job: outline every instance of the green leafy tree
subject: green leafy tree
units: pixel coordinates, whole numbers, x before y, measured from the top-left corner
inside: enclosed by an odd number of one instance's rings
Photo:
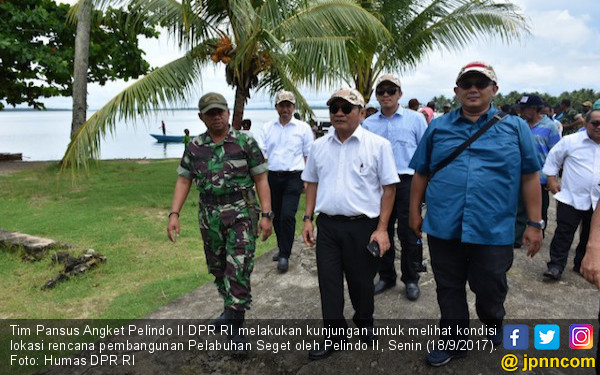
[[[487,37],[498,37],[507,42],[515,39],[528,32],[528,28],[525,18],[518,12],[519,8],[509,2],[500,3],[493,0],[365,0],[360,2],[361,6],[380,20],[392,36],[388,43],[375,43],[366,35],[359,35],[358,40],[348,42],[349,55],[352,63],[350,72],[343,71],[339,74],[356,87],[368,101],[372,94],[373,85],[378,76],[382,73],[414,69],[430,52],[442,49],[457,50],[471,44],[475,41]]]
[[[201,77],[202,67],[213,64],[224,64],[227,82],[235,89],[233,124],[241,123],[245,104],[253,89],[263,89],[273,93],[283,88],[293,91],[296,95],[299,110],[310,108],[296,87],[302,84],[317,87],[337,79],[331,72],[348,71],[349,65],[345,42],[359,34],[368,36],[372,43],[378,43],[389,36],[379,21],[351,0],[256,0],[202,1],[184,0],[180,3],[169,0],[133,0],[128,2],[138,14],[149,15],[150,19],[164,26],[186,52],[184,56],[156,69],[121,92],[91,117],[73,137],[63,158],[63,166],[85,166],[90,157],[94,158],[98,155],[101,136],[114,128],[116,116],[133,120],[148,113],[152,109],[174,105],[187,100]],[[111,1],[96,0],[94,5],[101,6]]]
[[[9,0],[0,2],[0,99],[13,106],[24,103],[37,109],[43,109],[44,105],[39,99],[56,96],[71,96],[76,24],[67,22],[67,16],[70,6],[65,4],[58,5],[52,0]],[[135,78],[148,71],[149,65],[143,58],[143,52],[138,46],[137,36],[158,37],[153,25],[146,22],[139,22],[136,29],[126,31],[122,27],[128,17],[132,16],[129,12],[119,9],[107,8],[103,15],[97,11],[93,13],[91,26],[88,81],[103,84],[110,80]],[[0,101],[0,110],[5,106]]]

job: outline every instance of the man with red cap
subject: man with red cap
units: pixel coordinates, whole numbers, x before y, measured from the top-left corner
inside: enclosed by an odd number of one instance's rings
[[[504,303],[508,290],[506,274],[513,262],[514,225],[519,195],[522,191],[529,219],[522,241],[530,257],[539,251],[542,240],[541,200],[539,173],[540,166],[532,134],[526,122],[518,117],[501,115],[491,101],[498,90],[496,75],[491,65],[477,62],[465,65],[459,72],[454,91],[461,106],[445,115],[433,120],[427,129],[409,165],[415,172],[412,182],[410,198],[410,227],[420,236],[422,231],[427,233],[432,268],[436,284],[437,298],[441,313],[440,328],[450,328],[448,335],[442,335],[439,341],[448,343],[428,353],[427,360],[433,366],[445,365],[454,357],[466,355],[466,351],[447,349],[454,343],[469,338],[466,334],[458,332],[458,328],[465,329],[469,327],[469,311],[466,292],[467,281],[476,298],[476,311],[485,328],[488,340],[496,346],[502,342],[502,322],[505,315]],[[451,160],[450,155],[487,124],[489,129]],[[427,211],[424,221],[419,208],[427,192]]]

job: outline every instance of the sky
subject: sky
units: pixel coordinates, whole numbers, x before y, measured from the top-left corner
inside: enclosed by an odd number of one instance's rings
[[[492,65],[497,73],[500,93],[507,94],[512,91],[525,92],[535,91],[558,95],[563,92],[586,88],[600,91],[600,14],[600,0],[588,0],[561,1],[556,0],[514,0],[531,25],[531,34],[518,41],[507,44],[497,39],[486,40],[453,52],[443,50],[432,53],[414,70],[399,74],[402,84],[403,95],[400,101],[404,106],[410,98],[416,98],[422,103],[442,94],[452,98],[456,75],[462,66],[473,61],[483,61]],[[152,66],[161,66],[184,54],[164,33],[159,40],[142,40],[140,44]],[[234,90],[226,84],[222,64],[218,68],[210,67],[205,69],[202,79],[198,84],[198,98],[192,98],[182,106],[194,107],[202,92],[215,91],[224,95],[229,102],[233,104]],[[88,87],[88,103],[91,110],[98,109],[132,82],[111,82],[103,86],[91,83]],[[311,105],[324,105],[332,90],[324,90],[320,92],[307,88],[301,91]],[[267,108],[273,105],[272,99],[260,92],[252,95],[247,108]],[[43,100],[48,108],[72,108],[71,98],[52,98]],[[61,0],[73,4],[76,0]],[[374,97],[370,101],[376,103]]]

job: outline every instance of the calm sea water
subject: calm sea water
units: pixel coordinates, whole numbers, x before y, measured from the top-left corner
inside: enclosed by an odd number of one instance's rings
[[[0,111],[0,153],[22,153],[24,161],[60,160],[63,156],[69,142],[71,119],[71,111]],[[147,119],[134,122],[117,122],[115,134],[107,134],[101,144],[101,159],[140,158],[176,158],[181,157],[183,150],[183,144],[171,143],[159,143],[149,134],[161,134],[160,123],[163,119],[165,122],[168,135],[183,135],[186,128],[190,129],[190,135],[198,135],[206,130],[204,124],[199,120],[196,110],[178,110],[180,111],[157,112]],[[251,132],[258,132],[265,122],[275,119],[278,115],[274,109],[246,109],[243,117],[252,120]],[[328,119],[328,111],[323,109],[314,111],[319,119]],[[88,113],[89,117],[94,113]]]

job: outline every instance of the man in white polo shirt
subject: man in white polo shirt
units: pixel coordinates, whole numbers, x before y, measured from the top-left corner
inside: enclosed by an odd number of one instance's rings
[[[317,140],[311,148],[302,178],[307,183],[306,194],[306,214],[304,218],[303,238],[308,247],[315,244],[312,219],[315,212],[320,213],[317,220],[318,230],[316,248],[318,275],[324,325],[331,333],[326,339],[342,346],[327,345],[323,342],[309,353],[309,359],[322,359],[343,347],[346,341],[343,331],[348,327],[344,317],[344,275],[347,281],[349,295],[355,311],[353,321],[361,331],[361,340],[372,345],[377,339],[373,330],[374,296],[373,282],[379,259],[389,248],[390,242],[387,229],[395,195],[395,185],[398,181],[392,150],[389,141],[364,129],[360,124],[365,115],[363,96],[354,89],[340,89],[334,93],[328,101],[331,123],[335,130]],[[373,254],[366,249],[371,242],[377,242],[379,249]]]
[[[264,124],[256,139],[264,155],[268,160],[268,180],[271,191],[271,201],[274,214],[273,222],[279,251],[272,259],[278,262],[277,267],[280,272],[285,273],[288,269],[295,231],[295,218],[300,196],[303,190],[303,182],[300,177],[305,165],[306,158],[314,140],[314,136],[310,125],[293,117],[295,109],[295,95],[288,91],[282,91],[277,94],[275,101],[275,108],[279,115],[278,119]]]
[[[557,203],[557,227],[550,246],[550,260],[547,265],[548,269],[543,275],[548,280],[559,280],[566,265],[569,251],[575,234],[580,223],[582,228],[574,260],[573,270],[579,274],[582,260],[584,256],[590,231],[590,225],[593,209],[598,200],[598,191],[597,187],[600,182],[600,110],[596,109],[589,112],[585,120],[585,131],[575,133],[564,137],[550,150],[543,168],[543,173],[548,176],[548,189],[553,193]],[[559,184],[556,177],[561,167],[563,170],[561,184]]]

